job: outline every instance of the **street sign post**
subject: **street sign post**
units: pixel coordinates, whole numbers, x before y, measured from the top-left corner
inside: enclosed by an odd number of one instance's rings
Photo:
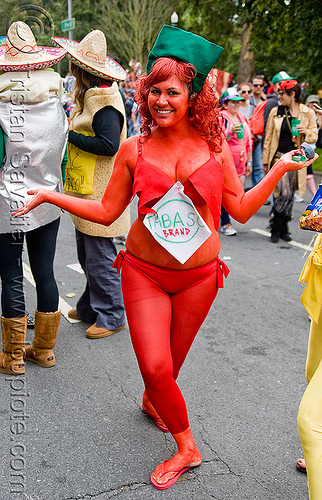
[[[61,21],[61,29],[62,31],[66,31],[73,30],[75,27],[75,18],[70,18],[72,19],[68,19]]]

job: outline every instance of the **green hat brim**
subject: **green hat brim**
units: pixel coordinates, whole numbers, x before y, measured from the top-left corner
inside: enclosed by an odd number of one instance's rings
[[[228,96],[226,99],[225,97],[223,101],[227,102],[228,101],[244,101],[245,99],[239,96],[235,96],[231,97]]]
[[[146,68],[146,73],[149,74],[155,61],[162,57],[174,58],[192,64],[195,68],[197,72],[196,76],[192,81],[192,91],[199,92],[204,84],[209,73],[220,56],[223,50],[223,48],[209,41],[198,35],[165,24],[161,29],[156,41],[148,56]]]

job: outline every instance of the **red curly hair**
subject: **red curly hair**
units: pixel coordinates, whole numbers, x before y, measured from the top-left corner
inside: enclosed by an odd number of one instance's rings
[[[219,103],[207,79],[199,93],[192,92],[192,80],[196,76],[197,72],[192,64],[170,58],[162,57],[157,60],[153,66],[149,75],[144,74],[136,81],[135,101],[138,105],[141,118],[142,139],[146,139],[150,136],[152,127],[156,125],[153,120],[148,107],[148,96],[151,86],[167,79],[174,75],[178,77],[180,81],[187,84],[189,91],[191,105],[189,110],[188,121],[207,142],[209,142],[212,148],[215,152],[220,153],[222,149],[222,131],[219,116]]]

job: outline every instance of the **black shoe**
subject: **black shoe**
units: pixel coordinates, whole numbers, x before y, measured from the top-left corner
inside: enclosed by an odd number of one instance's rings
[[[285,235],[280,235],[280,238],[286,242],[288,242],[292,241],[292,239],[290,235],[288,234],[283,234]]]
[[[279,234],[277,233],[271,233],[271,242],[274,243],[278,243],[279,239]]]

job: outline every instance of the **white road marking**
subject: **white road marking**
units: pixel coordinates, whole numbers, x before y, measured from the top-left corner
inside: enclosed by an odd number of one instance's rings
[[[76,320],[68,317],[68,312],[72,307],[61,297],[59,297],[59,310],[60,308],[62,314],[66,319],[68,322],[73,323],[79,323],[80,321],[81,320]],[[23,272],[24,276],[31,285],[35,287],[35,283],[29,266],[24,262],[23,263]]]
[[[291,242],[287,242],[287,244],[300,248],[306,251],[312,251],[313,249],[313,247],[308,245],[305,245],[303,244],[292,240]],[[262,229],[254,228],[255,229],[251,229],[251,231],[264,236],[269,237],[271,236],[271,233]]]

